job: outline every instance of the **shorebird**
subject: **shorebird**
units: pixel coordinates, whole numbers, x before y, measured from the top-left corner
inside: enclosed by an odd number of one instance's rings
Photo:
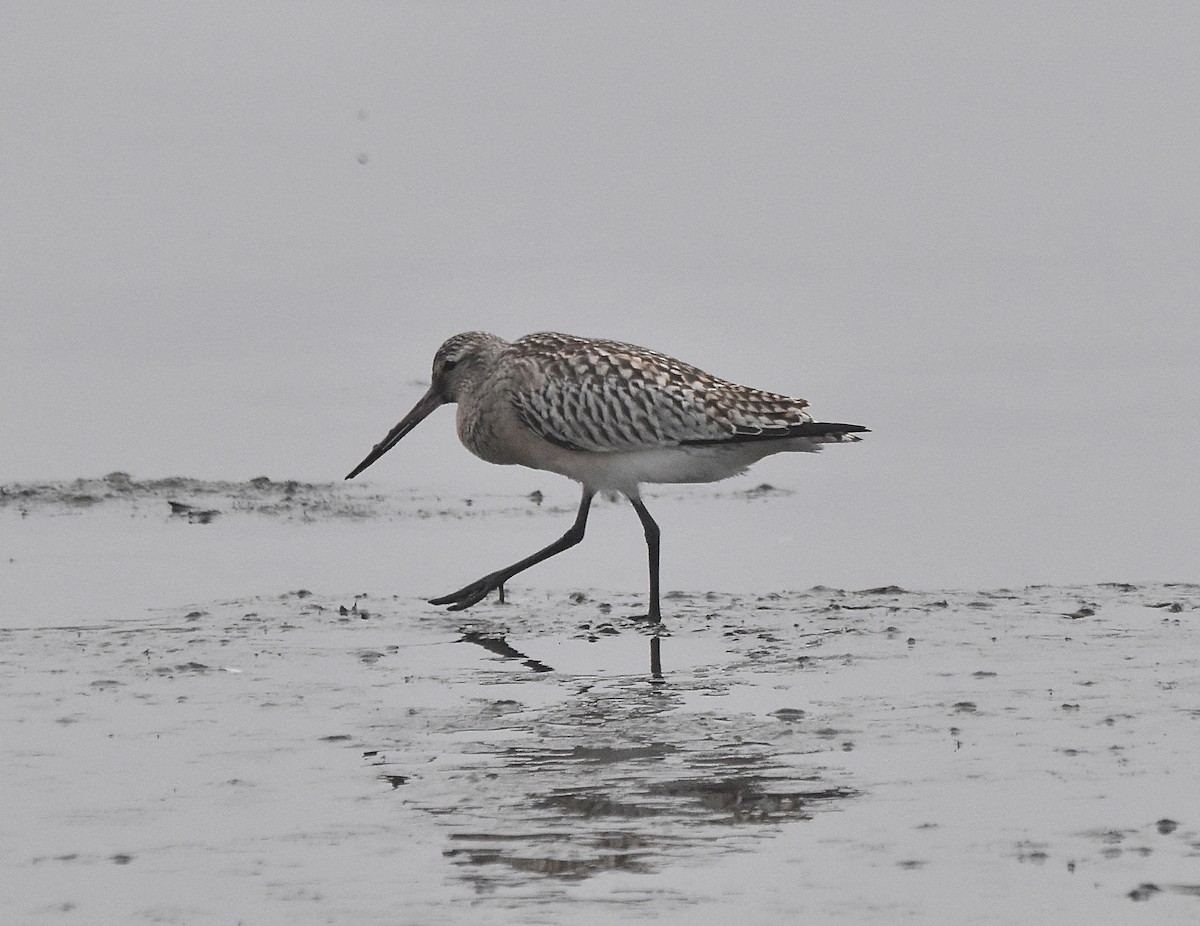
[[[551,332],[532,334],[510,342],[486,332],[470,331],[447,339],[434,355],[430,388],[414,407],[345,478],[352,479],[385,454],[426,417],[443,404],[457,404],[457,433],[466,448],[485,461],[504,465],[517,464],[566,476],[583,485],[576,520],[562,537],[531,555],[429,603],[460,610],[473,606],[517,574],[581,542],[591,503],[598,490],[620,493],[630,501],[642,524],[649,556],[649,620],[661,621],[659,586],[660,529],[641,500],[640,486],[645,483],[708,483],[736,475],[767,455],[788,451],[815,452],[825,443],[860,439],[854,434],[869,430],[859,425],[813,421],[806,401],[728,382],[672,357],[634,345]]]

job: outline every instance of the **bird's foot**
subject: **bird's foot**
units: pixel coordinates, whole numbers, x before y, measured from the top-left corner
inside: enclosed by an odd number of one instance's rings
[[[430,600],[431,605],[448,606],[448,610],[455,611],[464,610],[478,603],[492,591],[498,589],[502,590],[505,579],[504,575],[493,573],[467,585],[460,589],[447,595]]]

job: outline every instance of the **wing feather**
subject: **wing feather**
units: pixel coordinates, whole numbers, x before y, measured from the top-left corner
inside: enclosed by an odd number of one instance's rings
[[[529,334],[510,345],[505,368],[512,371],[508,388],[515,411],[530,429],[552,443],[571,449],[598,452],[633,451],[693,444],[716,444],[797,436],[796,430],[811,421],[805,400],[761,391],[722,380],[666,355],[618,342],[581,338],[554,333]]]

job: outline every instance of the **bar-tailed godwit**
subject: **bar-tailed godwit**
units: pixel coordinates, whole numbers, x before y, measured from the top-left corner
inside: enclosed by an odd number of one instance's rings
[[[630,500],[643,526],[649,555],[649,619],[661,620],[659,585],[659,528],[639,497],[642,483],[706,483],[734,476],[764,457],[782,451],[818,451],[822,443],[855,440],[864,426],[812,421],[806,401],[727,382],[669,356],[629,344],[550,332],[527,335],[511,343],[489,333],[473,331],[451,337],[434,354],[431,387],[410,411],[346,478],[354,478],[389,450],[440,405],[457,403],[457,432],[464,446],[481,459],[498,464],[518,464],[563,475],[582,484],[582,495],[575,522],[562,537],[530,556],[430,602],[459,610],[471,607],[518,573],[581,542],[592,499],[597,491],[616,491]]]

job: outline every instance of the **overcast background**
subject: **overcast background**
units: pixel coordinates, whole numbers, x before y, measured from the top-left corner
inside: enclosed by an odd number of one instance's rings
[[[510,338],[545,328],[633,341],[674,354],[728,378],[809,398],[817,417],[871,426],[869,441],[810,457],[774,457],[731,488],[769,481],[796,494],[739,508],[702,496],[663,515],[666,566],[689,535],[688,559],[732,582],[738,556],[766,563],[781,585],[887,580],[920,586],[1197,578],[1200,263],[1200,4],[727,3],[0,3],[0,482],[96,476],[117,468],[148,477],[340,479],[413,403],[438,343],[461,329],[484,328]],[[557,476],[486,466],[456,445],[450,411],[440,412],[367,474],[371,479],[456,494],[545,491],[571,505],[576,491]],[[741,517],[753,548],[706,529]]]

